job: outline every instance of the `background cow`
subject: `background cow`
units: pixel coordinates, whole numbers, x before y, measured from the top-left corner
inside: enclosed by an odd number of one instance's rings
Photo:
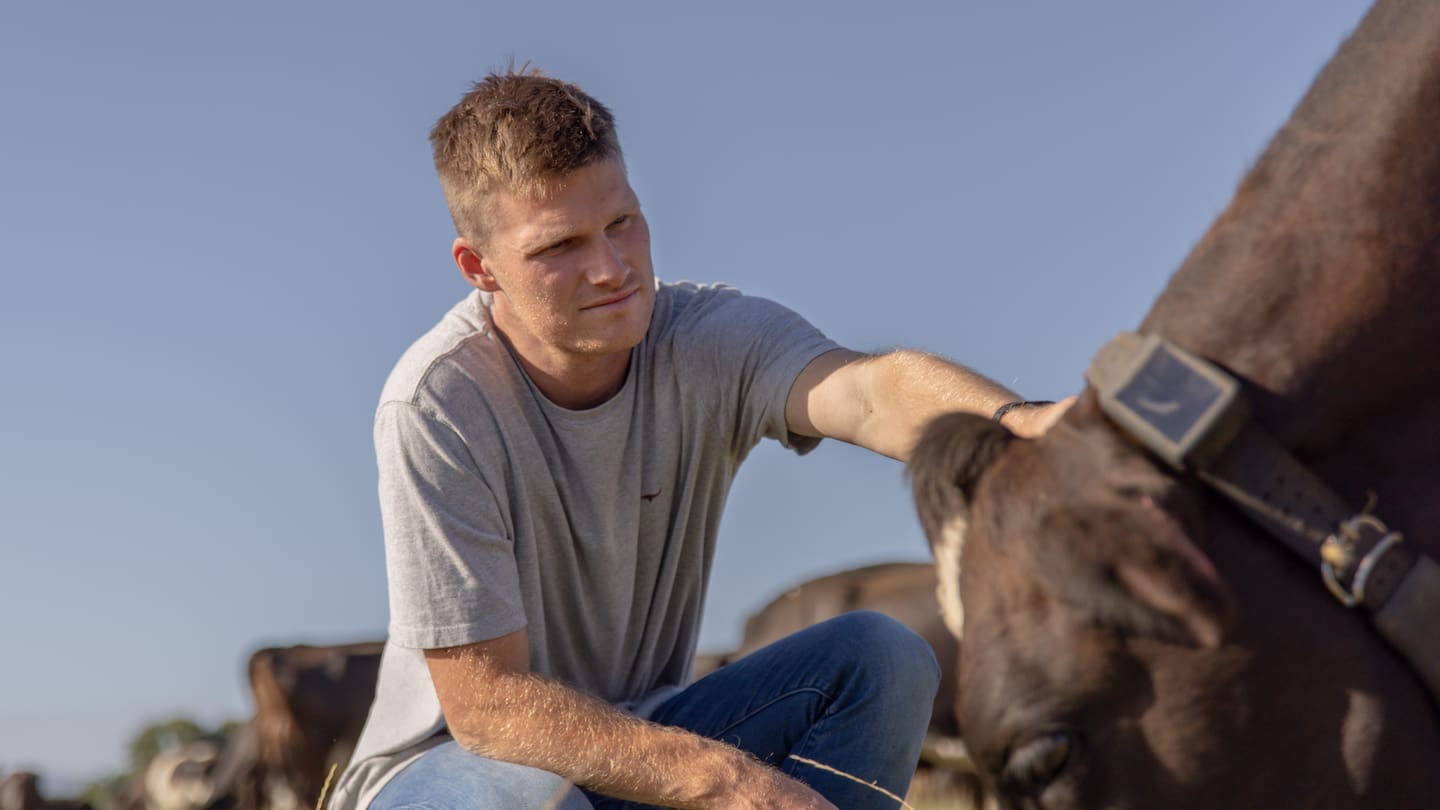
[[[39,781],[36,773],[25,771],[19,771],[0,778],[0,810],[90,810],[90,804],[80,801],[61,799],[46,799],[41,796],[38,787]]]
[[[258,766],[266,785],[284,786],[294,793],[294,800],[302,807],[314,807],[332,767],[343,768],[354,749],[374,695],[383,645],[382,641],[330,646],[301,645],[257,650],[250,658],[248,669],[256,710],[253,722],[258,752]]]
[[[159,752],[143,770],[139,777],[143,788],[144,806],[147,810],[192,810],[203,806],[212,798],[214,787],[211,772],[221,753],[221,745],[206,739],[181,745]]]

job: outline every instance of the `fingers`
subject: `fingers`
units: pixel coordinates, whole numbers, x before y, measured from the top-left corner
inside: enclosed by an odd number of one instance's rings
[[[1075,402],[1077,397],[1073,395],[1064,399],[1049,405],[1028,409],[1023,420],[1011,430],[1018,435],[1027,438],[1034,438],[1042,435],[1057,423],[1066,412]]]

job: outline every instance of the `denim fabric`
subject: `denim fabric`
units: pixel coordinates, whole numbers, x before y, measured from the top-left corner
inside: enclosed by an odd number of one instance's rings
[[[374,810],[590,810],[591,806],[582,793],[555,774],[542,770],[486,758],[470,753],[451,740],[428,751],[401,771],[383,788],[369,806]]]
[[[862,781],[903,797],[916,766],[939,678],[939,669],[928,643],[902,625],[878,613],[864,611],[845,614],[795,634],[713,672],[662,704],[650,719],[658,723],[680,727],[734,745],[812,786],[843,810],[894,809],[898,803]],[[372,805],[375,810],[533,809],[584,810],[586,796],[596,810],[634,810],[645,806],[572,790],[558,803],[564,781],[548,772],[485,759],[465,752],[452,742],[426,753],[384,788]],[[795,759],[792,755],[853,775],[858,782]]]

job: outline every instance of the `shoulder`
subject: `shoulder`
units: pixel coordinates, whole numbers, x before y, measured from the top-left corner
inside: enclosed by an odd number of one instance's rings
[[[740,294],[739,290],[724,284],[715,283],[705,284],[688,281],[678,282],[657,282],[656,304],[658,310],[664,309],[667,314],[680,318],[692,317],[697,313]]]
[[[769,321],[776,318],[797,317],[791,310],[769,299],[745,293],[733,286],[722,283],[697,284],[693,282],[661,282],[657,289],[655,326],[659,332],[688,330],[697,328],[716,327],[729,328],[759,321]]]
[[[389,403],[403,403],[431,412],[448,410],[447,405],[458,397],[469,400],[486,388],[485,381],[503,377],[507,354],[491,329],[478,294],[472,293],[458,303],[436,324],[407,348],[389,374],[382,388],[377,410]]]

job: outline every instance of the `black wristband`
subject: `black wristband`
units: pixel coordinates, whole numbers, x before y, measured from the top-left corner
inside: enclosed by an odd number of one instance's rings
[[[1018,407],[1035,407],[1053,405],[1054,401],[1030,401],[1023,400],[1009,402],[999,407],[992,416],[993,421],[1000,423],[1005,415],[1011,410]]]

